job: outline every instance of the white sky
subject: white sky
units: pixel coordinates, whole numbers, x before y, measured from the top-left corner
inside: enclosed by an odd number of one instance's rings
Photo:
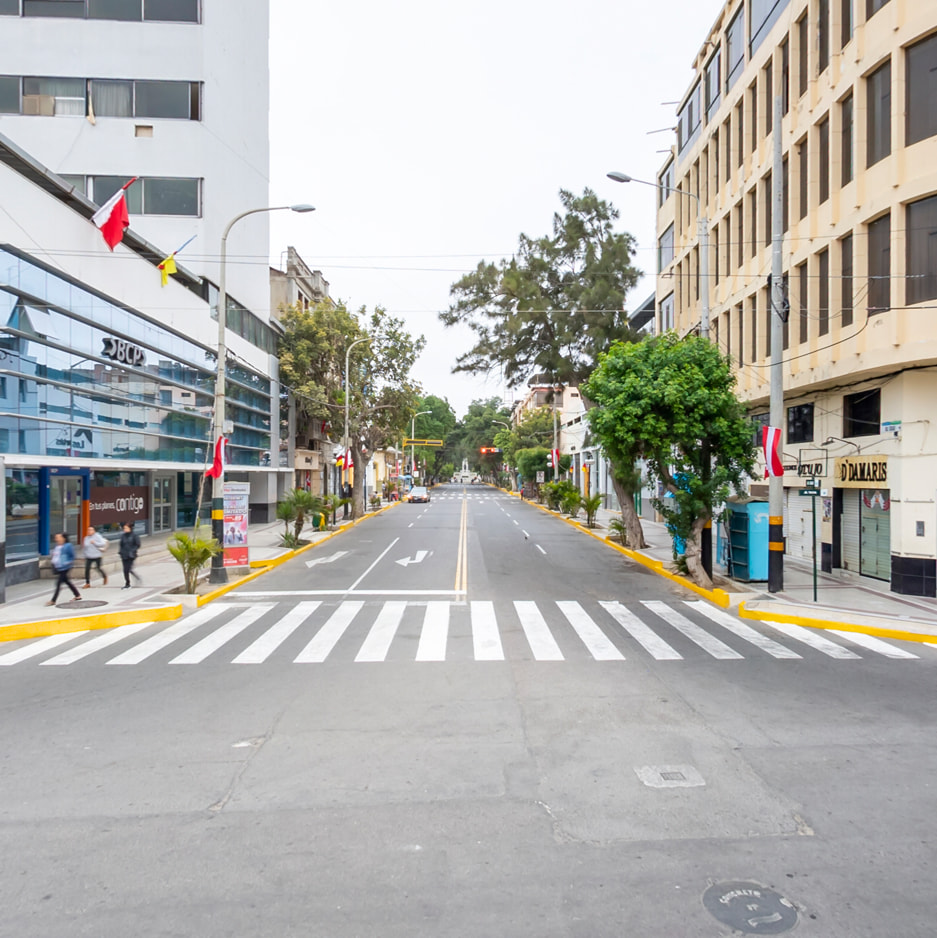
[[[560,187],[580,193],[587,185],[620,209],[619,227],[637,237],[636,265],[650,275],[654,272],[654,188],[608,181],[606,172],[615,168],[640,179],[654,179],[674,135],[648,132],[676,124],[676,102],[690,85],[692,61],[722,5],[720,0],[617,1],[479,0],[467,5],[446,0],[360,0],[327,4],[296,0],[271,0],[271,204],[308,201],[317,206],[315,215],[271,214],[273,264],[289,243],[330,282],[330,293],[354,307],[384,305],[429,341],[414,373],[426,391],[447,398],[460,418],[473,399],[504,394],[499,375],[488,379],[450,373],[457,356],[471,346],[469,331],[443,328],[436,313],[449,305],[449,285],[483,258],[494,261],[515,251],[519,232],[534,236],[548,234]],[[653,276],[645,277],[626,303],[631,311],[654,290]]]

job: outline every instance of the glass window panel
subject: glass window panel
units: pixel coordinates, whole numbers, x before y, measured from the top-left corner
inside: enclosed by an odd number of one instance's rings
[[[128,182],[128,177],[122,176],[93,176],[92,197],[98,205],[102,205],[116,192]],[[143,189],[140,179],[125,191],[129,214],[142,214],[143,202]]]
[[[706,70],[706,98],[707,118],[711,119],[718,107],[721,99],[721,52],[717,51],[708,64]]]
[[[92,80],[91,84],[92,102],[94,112],[96,117],[131,117],[133,113],[133,83],[129,81]]]
[[[23,112],[29,114],[39,114],[45,116],[85,116],[86,83],[84,79],[39,77],[23,78]]]
[[[140,21],[142,17],[141,0],[89,0],[88,14],[89,18],[95,18],[132,21]]]
[[[912,144],[929,137],[937,136],[937,108],[934,103],[937,99],[937,32],[929,37],[908,48],[906,61],[907,79],[906,102],[906,132],[908,145]]]
[[[890,215],[886,214],[868,225],[869,276],[868,299],[868,311],[870,315],[888,310],[890,305]]]
[[[18,114],[20,111],[20,80],[18,76],[0,76],[0,113]]]
[[[167,81],[136,81],[135,86],[135,116],[154,118],[179,118],[188,119],[190,115],[190,86],[189,82]]]
[[[883,7],[889,0],[866,0],[866,18],[869,19]]]
[[[841,45],[844,47],[853,39],[854,27],[853,0],[841,0]]]
[[[84,18],[85,12],[85,5],[84,0],[24,0],[23,13],[27,16],[66,17],[75,17]]]
[[[788,5],[789,0],[750,0],[750,52],[753,54]]]
[[[662,234],[659,239],[658,264],[658,272],[662,271],[674,260],[674,229],[672,224]]]
[[[819,171],[819,203],[823,203],[828,200],[830,189],[830,147],[829,118],[827,117],[818,125]]]
[[[191,22],[198,22],[199,5],[198,0],[145,0],[144,19],[155,21]]]
[[[82,175],[62,174],[59,176],[63,181],[74,187],[77,191],[83,194],[87,194],[86,177]]]
[[[744,66],[744,46],[743,31],[744,19],[743,14],[745,10],[741,6],[726,30],[726,49],[727,57],[725,86],[727,91],[731,88]]]
[[[841,322],[843,326],[850,326],[853,321],[853,244],[852,235],[848,235],[841,240]]]
[[[0,0],[0,15],[6,14],[13,15],[19,15],[19,0]]]
[[[830,11],[829,0],[818,0],[818,21],[817,25],[818,37],[818,70],[821,74],[829,65],[830,42]]]
[[[907,300],[909,304],[937,298],[937,195],[907,205]]]
[[[818,256],[818,310],[819,332],[820,336],[828,334],[830,318],[829,311],[829,250],[824,250]]]
[[[198,179],[168,178],[153,177],[145,179],[144,192],[144,214],[177,215],[197,216],[199,212]]]
[[[867,78],[867,166],[871,166],[890,154],[891,146],[891,73],[890,62],[887,62]]]
[[[853,154],[854,150],[853,137],[853,97],[850,93],[843,101],[841,105],[841,120],[842,124],[841,131],[841,184],[845,185],[852,181],[854,172],[853,165]]]

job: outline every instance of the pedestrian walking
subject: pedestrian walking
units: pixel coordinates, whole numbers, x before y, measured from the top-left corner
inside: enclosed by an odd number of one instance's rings
[[[103,580],[103,585],[107,586],[108,578],[101,568],[103,553],[107,548],[108,544],[106,539],[98,533],[93,525],[89,525],[87,532],[82,542],[83,555],[85,560],[84,579],[84,589],[90,588],[90,576],[92,568],[96,567]]]
[[[118,552],[121,558],[125,583],[122,589],[131,589],[131,575],[138,583],[142,580],[132,569],[140,547],[140,539],[133,529],[133,522],[123,522],[122,531],[120,538]]]
[[[60,589],[64,585],[68,586],[76,599],[80,599],[80,593],[70,579],[69,574],[74,564],[75,556],[74,549],[70,542],[66,533],[61,532],[54,535],[55,544],[51,556],[51,562],[56,578],[55,590],[52,599],[45,605],[50,606],[56,605]]]

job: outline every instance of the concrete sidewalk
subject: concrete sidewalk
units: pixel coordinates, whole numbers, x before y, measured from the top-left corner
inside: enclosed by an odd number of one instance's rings
[[[817,571],[817,602],[813,603],[813,574],[811,566],[784,557],[784,591],[768,594],[766,582],[743,583],[720,576],[716,565],[715,585],[729,593],[731,608],[738,610],[743,617],[781,620],[826,628],[847,628],[854,625],[871,634],[908,638],[916,636],[937,641],[937,599],[903,596],[890,591],[888,583],[839,569],[830,574]],[[673,561],[672,540],[664,524],[641,519],[645,537],[649,546],[640,553],[669,565]],[[620,517],[620,513],[602,509],[595,520],[607,531],[609,520]]]
[[[91,572],[91,588],[84,589],[84,561],[79,555],[72,573],[72,579],[81,594],[77,601],[64,587],[60,592],[57,606],[48,606],[54,590],[54,580],[45,578],[7,587],[6,602],[0,608],[0,641],[21,637],[19,627],[28,624],[48,631],[102,627],[177,618],[182,614],[182,597],[166,594],[184,585],[181,567],[168,551],[167,544],[173,533],[144,537],[134,570],[140,577],[139,581],[133,580],[131,589],[123,589],[123,576],[115,542],[106,550],[104,567],[109,580],[105,587],[96,569]],[[285,525],[279,522],[251,525],[249,531],[249,557],[251,568],[240,568],[239,574],[229,570],[231,582],[250,572],[256,572],[256,567],[289,554],[289,550],[278,544]],[[302,538],[314,543],[335,533],[338,528],[321,532],[306,528]],[[339,513],[338,524],[344,520]]]

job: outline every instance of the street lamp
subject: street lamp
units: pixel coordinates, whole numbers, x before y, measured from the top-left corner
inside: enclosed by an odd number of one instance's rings
[[[221,239],[218,306],[217,311],[218,329],[217,370],[214,399],[214,440],[224,436],[226,427],[225,412],[226,348],[226,241],[231,228],[241,219],[252,214],[284,210],[289,210],[299,213],[307,213],[315,210],[314,206],[307,204],[296,204],[287,206],[275,206],[252,209],[236,215],[225,227]],[[212,536],[223,546],[224,522],[224,460],[220,472],[213,478],[212,493]],[[228,580],[222,551],[212,557],[210,583],[223,583]]]
[[[411,485],[413,481],[415,461],[415,446],[413,442],[415,434],[415,421],[418,416],[431,414],[433,411],[422,411],[424,412],[419,412],[413,415],[411,422]]]
[[[697,204],[699,245],[700,249],[700,273],[701,309],[700,333],[703,338],[709,338],[710,326],[709,283],[710,248],[709,241],[709,219],[703,215],[702,203],[697,195],[689,191],[664,185],[660,183],[636,179],[624,173],[614,171],[607,173],[607,177],[617,182],[624,183],[634,182],[650,186],[659,189],[681,194],[696,200]]]
[[[350,442],[349,435],[349,423],[350,389],[349,380],[350,354],[352,349],[357,345],[370,340],[370,336],[365,336],[352,342],[346,350],[345,359],[345,369],[344,373],[345,383],[344,427],[343,442],[344,447],[342,472],[343,484],[347,482],[348,459]],[[354,504],[352,504],[352,515],[354,518]],[[341,496],[344,497],[344,491]]]

